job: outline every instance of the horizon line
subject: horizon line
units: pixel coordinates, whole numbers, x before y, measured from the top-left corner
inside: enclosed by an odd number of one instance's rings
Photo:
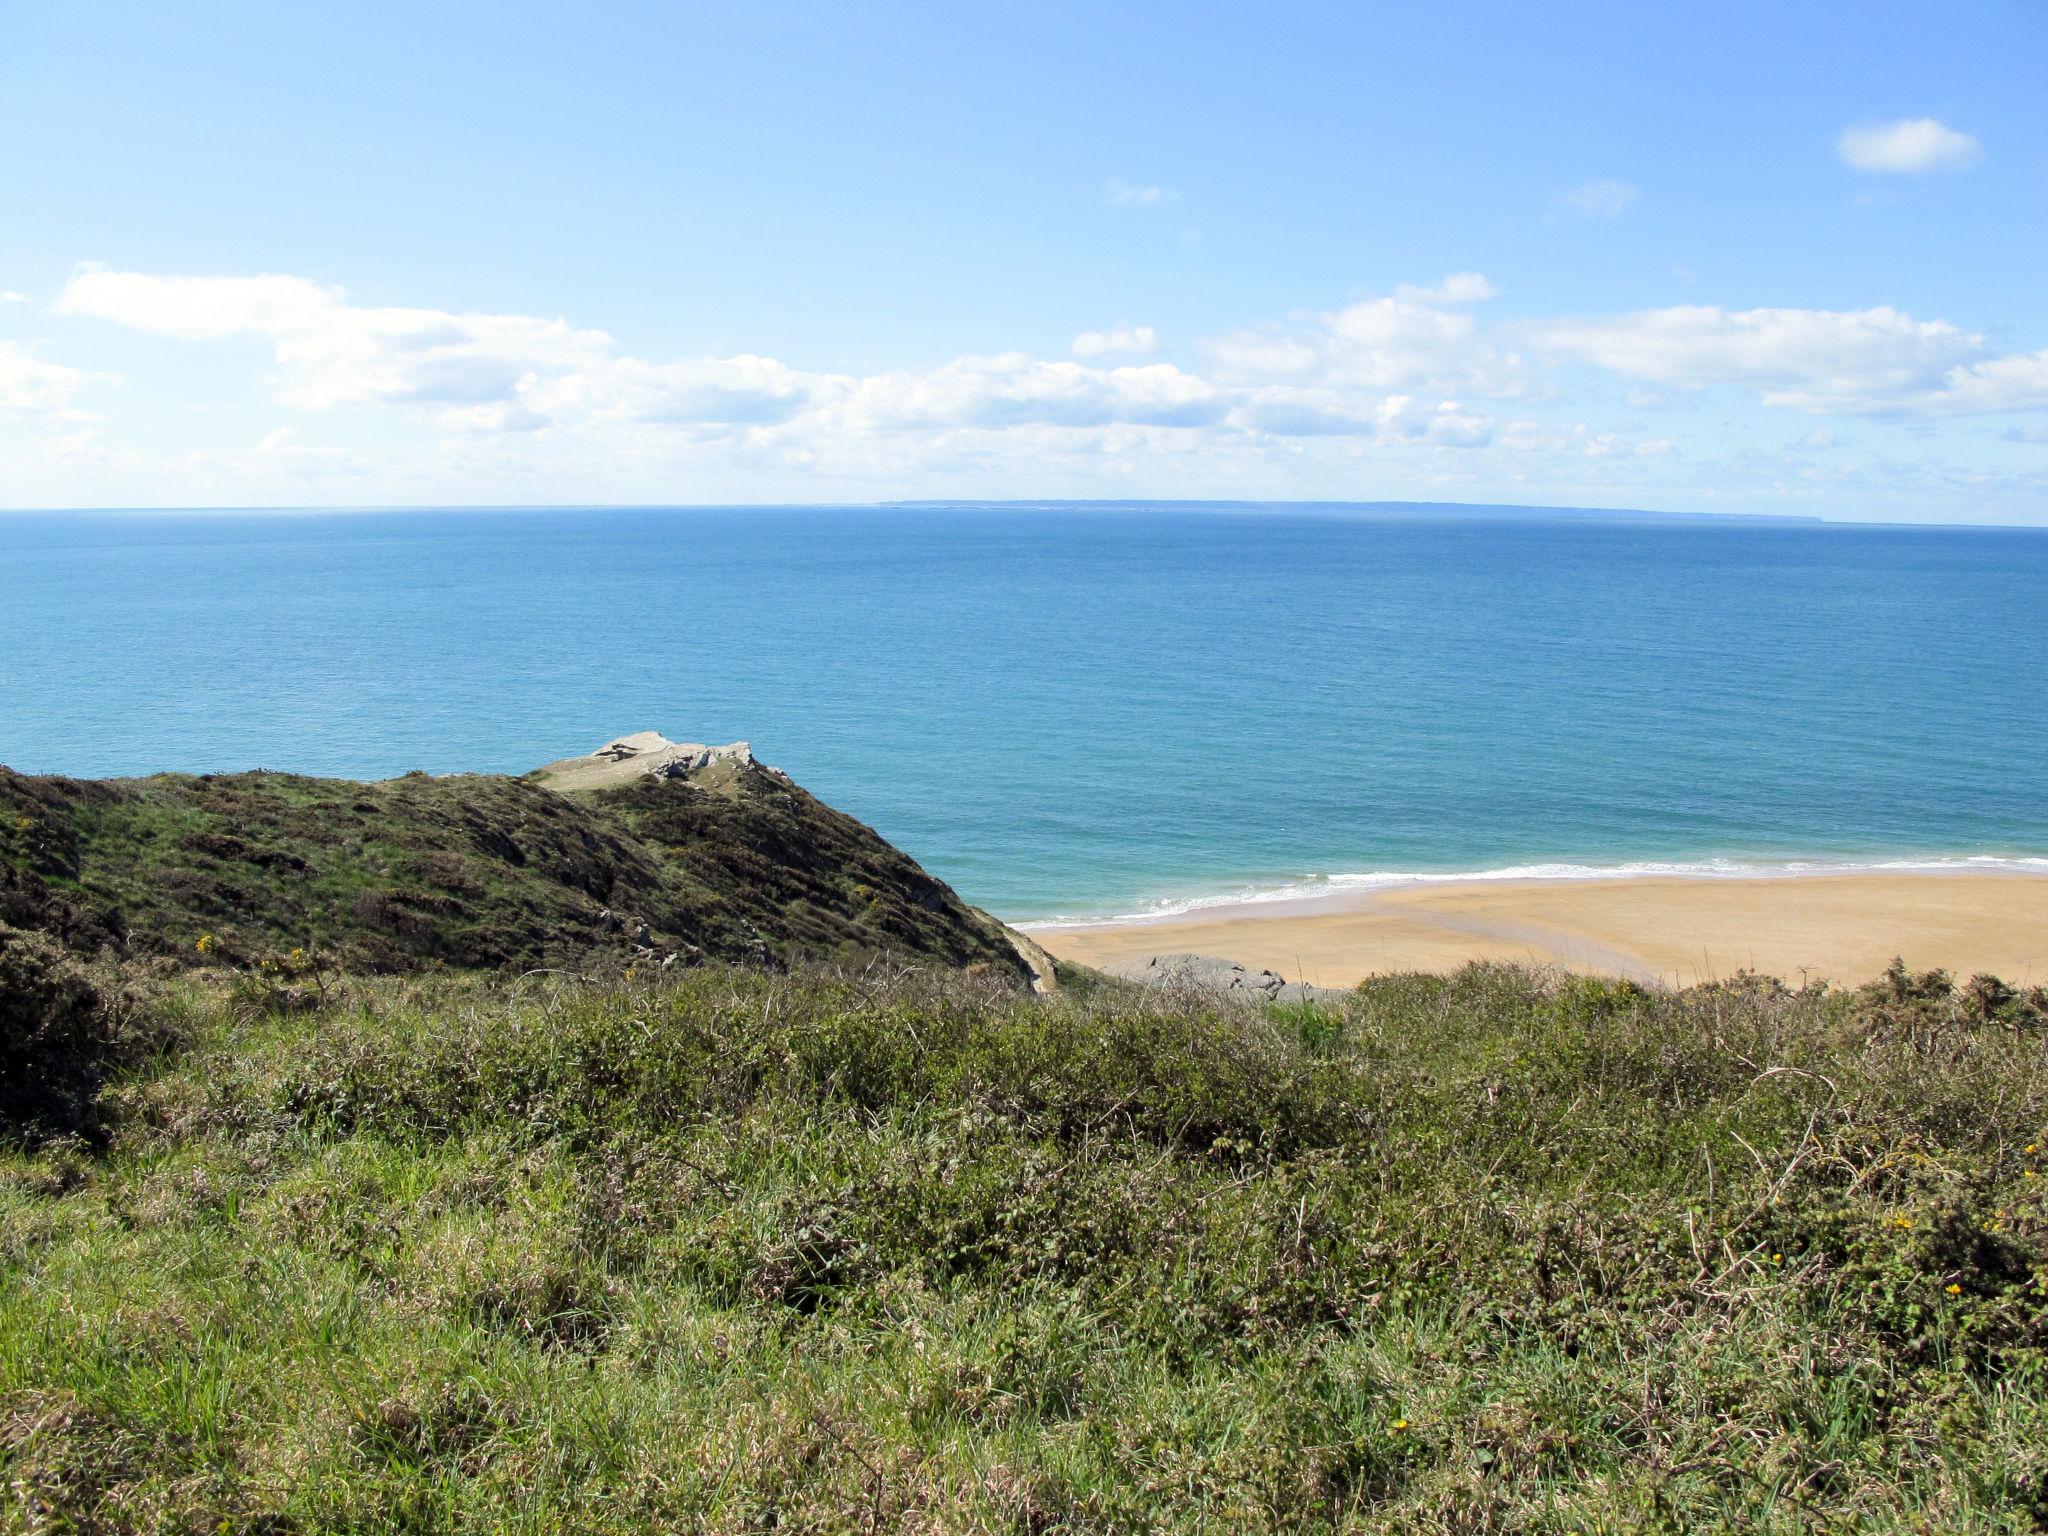
[[[2048,522],[1947,522],[1831,517],[1825,514],[1758,511],[1699,511],[1545,503],[1437,501],[1398,498],[1360,499],[981,497],[965,496],[874,500],[609,502],[600,501],[301,504],[102,504],[67,506],[0,506],[0,517],[20,515],[368,515],[405,513],[642,512],[1004,509],[1049,511],[1127,508],[1214,512],[1274,510],[1495,514],[1504,519],[1556,520],[1784,524],[1805,527],[1932,529],[2045,532]]]

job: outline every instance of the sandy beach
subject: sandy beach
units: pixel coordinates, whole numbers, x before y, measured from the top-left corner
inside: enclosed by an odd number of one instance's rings
[[[1033,928],[1031,936],[1057,957],[1092,965],[1110,965],[1175,951],[1211,954],[1278,971],[1293,980],[1340,987],[1386,972],[1451,969],[1473,959],[1530,962],[1682,985],[1750,969],[1786,978],[1856,983],[1878,974],[1897,954],[1915,969],[1943,967],[1961,977],[1987,971],[2016,984],[2048,982],[2048,875],[1884,872],[1766,878],[1638,878],[1416,885],[1309,901],[1217,908],[1163,920]]]

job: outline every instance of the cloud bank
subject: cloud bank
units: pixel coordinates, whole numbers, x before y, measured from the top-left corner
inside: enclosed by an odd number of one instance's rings
[[[278,410],[302,413],[287,426],[266,425],[252,449],[197,462],[204,472],[293,479],[360,471],[390,478],[394,453],[354,455],[324,441],[323,419],[359,439],[405,438],[410,472],[439,485],[479,475],[590,477],[635,466],[656,477],[716,471],[738,485],[874,485],[893,495],[960,476],[1040,495],[1049,483],[1132,489],[1318,475],[1338,486],[1356,465],[1397,460],[1415,493],[1526,484],[1550,489],[1684,454],[1684,434],[1632,419],[1638,410],[1670,412],[1694,395],[1804,416],[1927,420],[2048,411],[2048,352],[2002,352],[1980,331],[1886,307],[1846,310],[1685,305],[1593,316],[1495,317],[1496,285],[1470,271],[1192,342],[1185,361],[1161,360],[1154,328],[1127,324],[1077,334],[1063,359],[1010,350],[867,374],[812,370],[757,353],[651,358],[563,317],[359,304],[340,288],[295,275],[176,275],[81,267],[52,306],[59,314],[201,346],[253,337],[269,352],[259,388]],[[120,403],[120,381],[0,342],[0,414],[45,423],[48,453],[122,455],[78,407]]]

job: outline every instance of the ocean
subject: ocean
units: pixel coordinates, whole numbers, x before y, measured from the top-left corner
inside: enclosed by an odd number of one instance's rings
[[[0,761],[22,771],[95,776],[259,768],[348,776],[523,770],[638,728],[696,741],[750,740],[759,756],[896,842],[972,900],[1014,920],[1131,915],[1449,875],[1780,872],[1874,864],[2048,868],[2048,531],[1424,514],[1318,508],[1194,509],[1140,505],[0,515]]]

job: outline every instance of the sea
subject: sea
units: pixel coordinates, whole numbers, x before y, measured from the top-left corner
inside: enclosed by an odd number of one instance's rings
[[[1435,879],[1775,874],[1863,867],[2048,869],[2048,532],[1376,507],[949,504],[845,507],[11,513],[0,515],[0,762],[24,772],[100,776],[264,769],[356,777],[522,771],[642,728],[686,741],[750,740],[758,757],[877,829],[975,902],[1016,921],[1112,920]]]

